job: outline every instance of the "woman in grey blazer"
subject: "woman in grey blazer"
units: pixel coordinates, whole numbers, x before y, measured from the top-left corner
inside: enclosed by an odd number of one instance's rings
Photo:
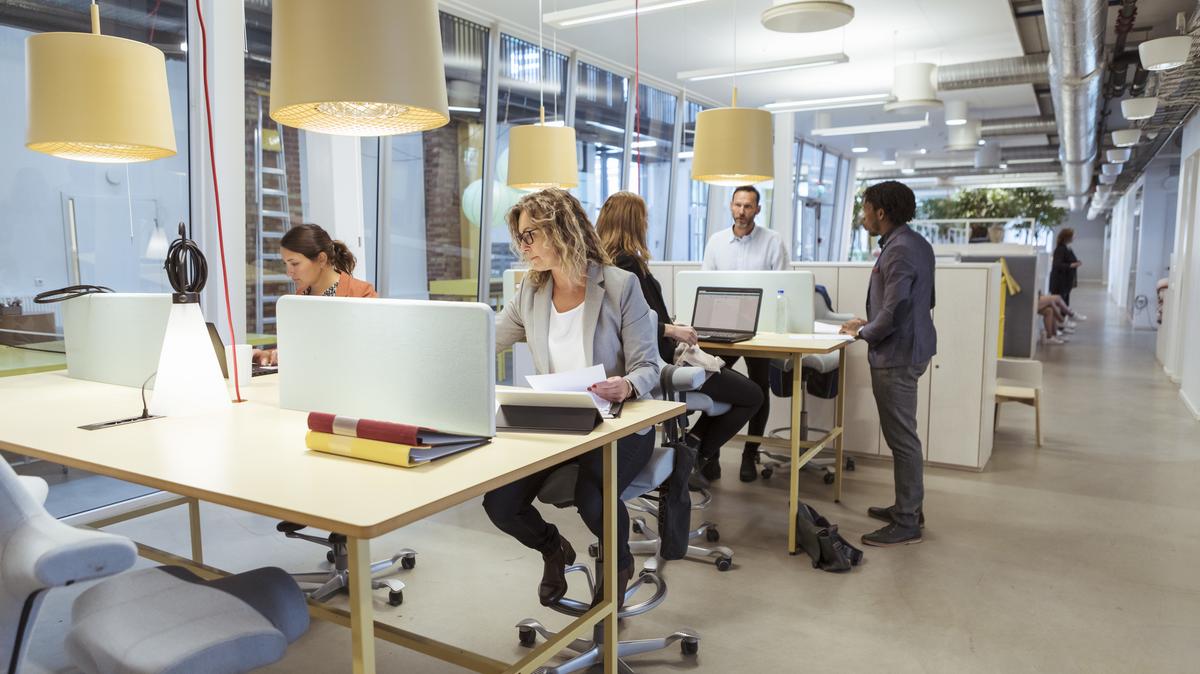
[[[526,195],[508,212],[507,220],[514,247],[530,268],[516,295],[496,317],[496,345],[498,353],[520,340],[528,343],[537,374],[569,371],[593,365],[603,365],[608,378],[593,385],[590,391],[612,402],[649,397],[659,380],[655,325],[636,276],[611,265],[578,199],[562,189],[549,189]],[[483,504],[493,523],[523,544],[542,553],[545,568],[538,592],[540,601],[547,606],[561,599],[566,590],[565,567],[575,562],[575,551],[552,524],[545,522],[532,503],[552,468],[541,472],[487,493]],[[602,451],[596,450],[578,459],[580,468],[574,500],[584,522],[595,536],[602,536]],[[653,427],[618,441],[618,492],[625,490],[650,459],[654,443]],[[633,559],[628,546],[629,520],[624,504],[618,503],[618,596],[622,596],[633,571]]]

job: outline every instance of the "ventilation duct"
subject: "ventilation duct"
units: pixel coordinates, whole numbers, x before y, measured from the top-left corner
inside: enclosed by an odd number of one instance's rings
[[[1025,84],[1049,84],[1049,66],[1047,57],[1043,54],[976,62],[938,66],[936,77],[937,89],[941,91],[970,89]]]
[[[1017,175],[1032,174],[1057,174],[1061,168],[1057,162],[1048,162],[1040,164],[1030,164],[1002,169],[997,166],[982,167],[978,168],[972,165],[943,166],[924,168],[914,168],[910,172],[898,171],[893,168],[871,171],[860,172],[857,177],[866,180],[901,179],[905,177],[949,177],[999,175],[1010,177]]]
[[[1057,161],[1059,158],[1059,148],[1055,145],[1047,145],[1043,146],[1007,147],[1001,148],[1000,161],[1009,162],[1028,162],[1037,160],[1048,161]]]
[[[1083,200],[1070,198],[1084,196],[1090,188],[1093,164],[1097,154],[1096,131],[1098,127],[1099,107],[1103,70],[1102,53],[1104,41],[1104,22],[1107,15],[1107,2],[1103,0],[1043,0],[1047,36],[1050,46],[1050,65],[1051,85],[1062,154],[1062,165],[1066,191],[1072,211],[1083,208]]]
[[[1018,118],[1011,118],[982,120],[980,126],[980,136],[985,137],[1012,135],[1054,135],[1057,131],[1056,123],[1054,117],[1022,117]]]

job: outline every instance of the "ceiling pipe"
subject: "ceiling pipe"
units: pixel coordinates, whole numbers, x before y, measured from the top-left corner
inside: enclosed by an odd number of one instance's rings
[[[1006,170],[997,166],[987,167],[976,167],[972,165],[948,166],[943,166],[914,169],[911,173],[903,173],[893,168],[870,171],[860,171],[857,176],[859,179],[874,180],[894,179],[899,180],[922,177],[947,177],[1001,175],[1009,177],[1026,174],[1035,174],[1058,173],[1060,169],[1058,162],[1049,162],[1041,164],[1025,164],[1015,167],[1010,165]]]
[[[1043,160],[1050,162],[1059,161],[1059,147],[1056,145],[1043,145],[1039,146],[1002,147],[1000,153],[1001,162],[1018,161]]]
[[[1103,73],[1102,55],[1107,7],[1106,0],[1043,0],[1048,41],[1050,45],[1051,83],[1062,152],[1062,166],[1067,197],[1084,197],[1090,188],[1098,144],[1099,106]],[[1081,199],[1067,199],[1073,211],[1084,207]]]
[[[1049,65],[1047,55],[1042,54],[939,66],[936,75],[937,87],[939,91],[970,89],[1024,84],[1049,84]]]
[[[1058,131],[1054,117],[1042,117],[1036,116],[1034,117],[1027,117],[981,120],[980,125],[980,136],[985,137],[1012,135],[1053,135]]]

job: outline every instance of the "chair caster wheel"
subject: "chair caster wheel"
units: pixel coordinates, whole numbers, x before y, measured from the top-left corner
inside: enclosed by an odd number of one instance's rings
[[[599,553],[599,549],[597,544],[594,543],[589,545],[588,550],[588,555],[594,559],[598,557]]]
[[[680,643],[682,655],[695,655],[698,653],[699,645],[699,640],[694,638],[685,638]]]
[[[732,559],[728,557],[720,557],[715,561],[715,565],[718,570],[722,572],[729,571],[732,567]]]
[[[823,481],[825,485],[830,485],[834,484],[835,480],[835,475],[832,473],[826,473],[823,477]]]
[[[519,642],[522,647],[531,648],[536,644],[536,632],[531,628],[521,627],[518,632]]]
[[[716,542],[720,540],[720,536],[719,531],[715,528],[710,527],[706,530],[705,535],[707,542]]]
[[[402,605],[403,601],[403,591],[389,591],[388,598],[388,604],[393,607]]]
[[[401,558],[401,567],[406,570],[410,570],[416,567],[416,556],[406,556]]]
[[[640,523],[635,520],[631,525],[632,532],[639,535],[643,533],[642,527]]]
[[[334,552],[330,549],[326,554],[326,559],[328,563],[333,564],[335,563],[336,559]]]
[[[771,468],[763,468],[760,473],[763,479],[770,479],[775,471]]]
[[[854,457],[845,457],[845,470],[851,472],[856,471],[856,463]]]

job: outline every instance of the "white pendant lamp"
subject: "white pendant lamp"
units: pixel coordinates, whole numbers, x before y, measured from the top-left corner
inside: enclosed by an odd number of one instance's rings
[[[1107,185],[1111,185],[1115,184],[1118,178],[1117,174],[1101,174],[1098,179],[1101,184]]]
[[[934,77],[936,66],[930,63],[909,63],[895,66],[892,100],[883,106],[885,111],[921,109],[934,109],[942,107],[943,103],[937,98]]]
[[[732,107],[703,110],[697,116],[691,179],[712,184],[726,186],[738,186],[771,180],[773,176],[772,131],[772,115],[766,110],[737,107],[735,88]]]
[[[897,154],[895,149],[890,148],[884,150],[882,157],[881,164],[885,166],[892,166],[896,164],[897,158]]]
[[[975,154],[974,165],[976,169],[1003,167],[1001,163],[1000,148],[996,144],[977,147]]]
[[[945,126],[960,126],[966,124],[968,120],[968,103],[964,100],[950,100],[945,103]]]
[[[1147,119],[1153,117],[1157,109],[1159,101],[1157,97],[1143,97],[1127,99],[1122,101],[1121,106],[1122,113],[1125,119],[1131,121],[1136,120]]]
[[[1172,69],[1180,66],[1187,62],[1190,54],[1192,38],[1187,35],[1182,35],[1149,40],[1139,44],[1138,50],[1141,63],[1146,70],[1155,71]]]
[[[869,141],[867,136],[861,134],[854,136],[851,149],[852,153],[859,154],[869,152]]]
[[[93,162],[135,162],[152,160],[175,155],[176,147],[163,51],[147,44],[100,34],[99,7],[93,3],[90,8],[92,33],[56,32],[31,35],[26,39],[26,69],[27,113],[26,148],[62,158]]]
[[[1114,145],[1120,148],[1134,146],[1140,139],[1141,129],[1126,129],[1113,131],[1111,135]]]
[[[1122,172],[1123,165],[1121,164],[1106,163],[1101,166],[1102,174],[1115,176]]]
[[[1131,150],[1128,148],[1121,148],[1119,149],[1111,149],[1106,151],[1106,158],[1109,163],[1120,163],[1128,161],[1131,157]]]
[[[960,151],[975,150],[980,147],[979,143],[981,126],[979,120],[970,120],[966,123],[958,126],[951,126],[948,131],[948,138],[947,149],[953,151]]]
[[[514,188],[528,190],[539,190],[554,187],[566,189],[578,186],[578,172],[575,128],[564,126],[547,126],[545,120],[545,108],[541,101],[544,95],[544,77],[541,71],[543,49],[542,45],[541,24],[539,23],[538,55],[539,101],[539,124],[515,126],[510,130],[508,157],[508,185]],[[542,1],[538,1],[538,15],[542,17]]]
[[[775,0],[772,6],[763,12],[761,19],[762,25],[769,30],[781,32],[798,33],[821,32],[841,27],[849,23],[855,16],[854,7],[840,0]]]
[[[313,2],[309,0],[275,0],[272,7],[271,118],[285,125],[316,132],[354,136],[382,136],[428,130],[448,124],[449,119],[440,27],[436,0],[340,0],[336,2]]]
[[[915,161],[911,158],[904,158],[900,160],[900,172],[905,175],[911,175],[915,173]]]

